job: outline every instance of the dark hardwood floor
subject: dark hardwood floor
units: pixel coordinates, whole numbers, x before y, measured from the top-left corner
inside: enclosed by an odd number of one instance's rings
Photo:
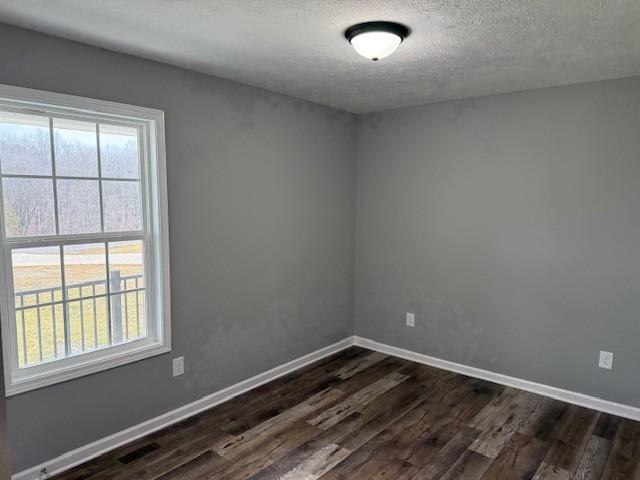
[[[351,348],[235,398],[201,414],[121,448],[54,478],[58,480],[96,480],[145,479],[149,480],[208,479],[357,480],[408,479],[551,480],[640,479],[640,423],[557,401],[552,399],[357,348]]]

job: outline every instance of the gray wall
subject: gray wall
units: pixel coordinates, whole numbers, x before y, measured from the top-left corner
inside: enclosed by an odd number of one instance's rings
[[[3,365],[2,346],[0,342],[0,479],[5,480],[10,478],[11,472],[10,454],[8,441],[7,418],[5,393],[4,372]]]
[[[417,107],[364,116],[359,125],[357,173],[356,284],[356,334],[437,357],[639,406],[640,326],[640,78],[632,78]],[[615,352],[613,372],[596,368],[599,349]],[[416,328],[405,327],[403,313],[416,312]]]
[[[171,263],[173,353],[10,398],[8,406],[14,469],[18,471],[199,398],[207,394],[336,341],[352,333],[355,117],[310,103],[175,68],[7,26],[0,26],[0,83],[24,86],[163,109],[166,117]],[[186,375],[175,379],[171,378],[171,358],[185,354]]]

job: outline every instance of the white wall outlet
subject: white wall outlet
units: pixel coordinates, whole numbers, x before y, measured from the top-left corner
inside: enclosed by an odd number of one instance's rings
[[[410,327],[415,327],[415,314],[413,313],[406,313],[406,325]]]
[[[598,366],[601,368],[611,370],[613,365],[613,355],[615,355],[611,352],[604,351],[600,351],[599,357],[599,361]]]
[[[178,357],[173,359],[173,375],[174,377],[179,376],[184,374],[184,357]]]

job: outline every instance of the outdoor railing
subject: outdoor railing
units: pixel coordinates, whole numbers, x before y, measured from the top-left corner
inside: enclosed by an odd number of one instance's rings
[[[144,318],[144,287],[142,283],[143,274],[122,276],[118,270],[112,270],[109,276],[109,280],[97,280],[66,285],[67,315],[62,310],[62,287],[42,288],[15,292],[16,325],[20,366],[25,366],[89,351],[146,336]],[[108,281],[111,305],[107,309],[107,281]]]

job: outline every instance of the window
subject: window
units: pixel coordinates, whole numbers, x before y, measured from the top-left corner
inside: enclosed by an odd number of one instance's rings
[[[162,111],[0,85],[0,258],[3,268],[0,276],[2,333],[7,395],[19,393],[170,351],[168,236],[163,115]]]

